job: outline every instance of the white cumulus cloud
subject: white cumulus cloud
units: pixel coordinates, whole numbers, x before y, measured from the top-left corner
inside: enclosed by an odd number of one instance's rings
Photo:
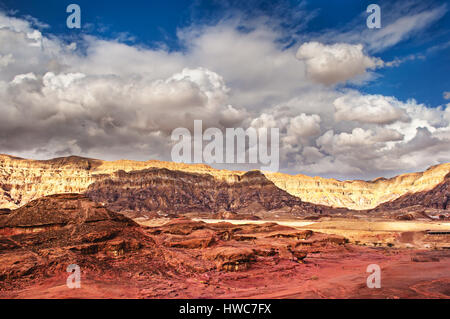
[[[336,121],[354,121],[363,123],[388,124],[400,121],[408,121],[409,119],[404,109],[403,109],[398,106],[402,103],[395,98],[378,95],[363,95],[353,92],[336,99],[333,103],[336,109],[335,116]]]
[[[298,50],[296,55],[298,59],[304,61],[307,73],[314,81],[328,85],[344,82],[366,74],[369,70],[373,70],[379,67],[383,66],[383,61],[378,58],[368,56],[363,51],[363,46],[360,44],[353,45],[344,43],[339,43],[330,45],[326,45],[318,42],[308,42],[301,45]]]

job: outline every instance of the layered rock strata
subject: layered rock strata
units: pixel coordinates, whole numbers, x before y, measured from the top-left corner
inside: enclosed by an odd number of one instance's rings
[[[84,193],[90,185],[120,170],[127,172],[152,168],[163,168],[190,173],[208,174],[220,181],[233,182],[246,172],[222,170],[215,169],[203,164],[185,164],[157,161],[148,161],[144,162],[124,160],[114,161],[104,161],[73,156],[42,161],[30,160],[0,154],[0,208],[19,208],[32,200],[44,196],[61,193]],[[443,181],[445,176],[450,172],[450,163],[433,166],[424,172],[404,174],[388,179],[381,178],[371,181],[342,181],[302,175],[294,175],[264,172],[265,176],[279,188],[303,201],[321,205],[362,210],[374,208],[384,202],[391,201],[407,193],[413,193],[430,190]]]

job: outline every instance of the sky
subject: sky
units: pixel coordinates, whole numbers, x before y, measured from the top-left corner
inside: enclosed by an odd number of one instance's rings
[[[201,119],[205,127],[280,128],[280,171],[346,179],[367,179],[423,170],[430,166],[450,161],[450,5],[445,1],[344,1],[256,1],[202,1],[78,1],[44,0],[40,1],[0,0],[0,152],[28,158],[45,159],[59,156],[76,155],[105,159],[170,160],[171,132],[180,126],[192,129],[194,120]],[[81,29],[68,29],[66,7],[73,2],[81,7]],[[381,29],[369,29],[366,24],[368,4],[377,3],[381,9]]]

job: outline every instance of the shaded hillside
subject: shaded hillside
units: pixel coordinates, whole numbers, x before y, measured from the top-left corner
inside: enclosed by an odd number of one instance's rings
[[[89,243],[95,243],[98,249],[101,244],[113,239],[124,239],[130,235],[136,239],[141,239],[137,230],[138,226],[135,222],[121,214],[110,211],[104,207],[91,201],[83,195],[77,194],[63,194],[59,195],[53,195],[35,200],[20,208],[12,211],[0,220],[0,236],[13,236],[13,241],[5,241],[1,244],[17,246],[17,248],[29,247],[34,249],[38,248],[51,248],[61,246],[85,247],[92,249]]]
[[[332,208],[303,202],[298,198],[277,187],[259,171],[250,171],[240,176],[236,174],[232,183],[217,179],[210,175],[190,173],[165,169],[149,169],[147,170],[135,171],[127,173],[123,171],[118,172],[111,177],[97,182],[89,187],[86,194],[92,200],[103,204],[113,211],[128,213],[147,213],[152,212],[178,214],[193,212],[202,212],[212,214],[225,211],[240,214],[256,215],[260,213],[280,210],[292,217],[298,216],[317,215],[342,212],[346,210]]]
[[[0,219],[0,288],[11,284],[15,286],[25,284],[29,280],[45,277],[49,273],[66,273],[66,267],[71,264],[78,264],[85,271],[90,270],[106,272],[111,269],[110,261],[120,256],[124,256],[136,252],[151,260],[157,252],[153,239],[145,235],[139,225],[121,214],[112,212],[79,194],[63,194],[41,198],[11,212]],[[119,267],[118,271],[128,271],[127,266]]]
[[[395,200],[381,204],[373,210],[367,211],[370,213],[403,213],[410,213],[419,212],[430,216],[437,215],[441,213],[450,213],[450,173],[445,178],[443,182],[439,184],[431,190],[414,193],[409,193],[402,196]]]

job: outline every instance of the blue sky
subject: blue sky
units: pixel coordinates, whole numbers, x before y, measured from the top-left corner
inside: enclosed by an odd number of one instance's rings
[[[251,17],[266,15],[276,23],[282,23],[286,31],[286,37],[293,37],[295,32],[302,33],[311,39],[317,34],[326,30],[344,28],[357,19],[363,25],[367,15],[364,11],[370,3],[378,3],[382,10],[392,10],[391,1],[320,0],[314,1],[197,1],[182,0],[152,1],[129,0],[125,1],[94,1],[82,0],[76,1],[46,0],[40,1],[18,0],[0,0],[0,7],[18,17],[31,16],[48,25],[45,32],[71,38],[84,32],[105,38],[116,38],[122,35],[129,35],[121,41],[148,46],[152,46],[163,43],[173,50],[182,50],[176,36],[177,29],[186,27],[192,24],[210,24],[236,13]],[[431,107],[435,107],[444,104],[443,92],[450,91],[450,12],[418,34],[375,55],[387,61],[413,54],[423,58],[405,62],[400,67],[378,70],[378,79],[362,88],[365,93],[391,95],[403,100],[413,98]],[[67,29],[65,22],[66,16],[65,9],[69,3],[78,3],[82,9],[82,18],[83,26],[81,30]],[[313,16],[307,25],[303,25],[305,19],[304,15],[296,16],[299,11],[309,11]],[[427,1],[428,6],[443,4],[447,1]],[[446,44],[444,48],[428,52],[431,48]],[[292,45],[299,45],[294,41]]]
[[[0,0],[0,152],[23,157],[42,159],[73,154],[110,160],[125,158],[137,160],[171,160],[171,131],[182,126],[192,130],[194,120],[202,120],[205,126],[223,129],[230,127],[259,128],[280,128],[280,171],[329,177],[367,179],[420,170],[450,160],[450,4],[444,1],[403,0],[399,1],[321,0],[310,1],[274,0],[119,1]],[[81,6],[82,29],[68,29],[66,7],[73,2]],[[366,7],[374,2],[381,7],[381,29],[368,29]],[[255,168],[224,165],[233,169]]]

